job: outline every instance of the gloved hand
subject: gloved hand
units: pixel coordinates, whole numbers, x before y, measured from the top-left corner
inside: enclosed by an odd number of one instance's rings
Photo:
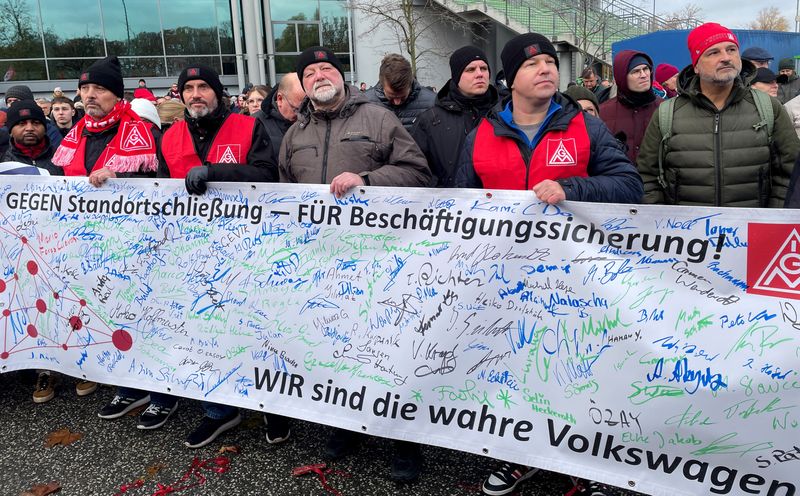
[[[209,166],[197,166],[190,169],[187,174],[185,180],[185,184],[187,191],[191,194],[204,194],[207,189],[207,183],[209,176]]]

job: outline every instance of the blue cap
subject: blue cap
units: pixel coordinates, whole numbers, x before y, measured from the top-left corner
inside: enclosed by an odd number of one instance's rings
[[[760,47],[751,47],[744,50],[741,54],[741,58],[752,61],[769,61],[775,59],[772,55],[764,49]]]

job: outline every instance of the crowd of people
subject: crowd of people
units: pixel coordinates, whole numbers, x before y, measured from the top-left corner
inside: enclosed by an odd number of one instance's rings
[[[771,54],[755,46],[741,52],[737,37],[724,26],[708,22],[689,32],[687,43],[692,63],[683,69],[659,63],[642,51],[624,50],[613,59],[614,85],[602,80],[593,68],[584,69],[579,82],[560,93],[559,58],[551,41],[535,32],[519,35],[507,42],[500,55],[504,78],[498,81],[485,53],[474,45],[460,48],[449,57],[451,77],[437,93],[419,84],[407,59],[397,54],[386,55],[380,67],[378,84],[371,88],[346,85],[343,65],[328,47],[310,47],[296,58],[296,71],[285,75],[274,88],[255,86],[231,99],[213,68],[189,64],[163,98],[154,96],[143,79],[132,93],[125,92],[119,61],[114,56],[95,62],[80,75],[76,98],[68,98],[56,87],[52,99],[35,99],[29,88],[15,85],[5,92],[7,140],[2,159],[32,166],[25,169],[57,175],[86,176],[95,187],[112,178],[140,176],[184,179],[189,194],[204,194],[208,181],[328,183],[331,193],[341,197],[354,187],[373,186],[532,190],[543,203],[570,201],[742,207],[800,207],[796,162],[799,152],[800,82],[792,61],[780,61],[778,76],[769,69]],[[137,422],[138,429],[157,429],[178,409],[178,398],[166,394],[120,387],[98,416],[111,421],[147,404]],[[187,448],[201,448],[242,421],[238,407],[203,402],[205,415],[186,439]],[[487,477],[481,490],[487,495],[508,495],[539,469],[505,462]],[[417,479],[424,465],[418,444],[397,441],[389,476],[406,483]],[[362,435],[335,429],[324,450],[327,458],[338,459],[358,448]],[[266,414],[266,442],[279,443],[291,437],[291,419]],[[39,403],[52,399],[58,374],[42,370],[32,398]],[[601,484],[575,480],[577,491],[596,496],[606,493]],[[77,395],[91,394],[98,385],[84,380],[76,384]]]

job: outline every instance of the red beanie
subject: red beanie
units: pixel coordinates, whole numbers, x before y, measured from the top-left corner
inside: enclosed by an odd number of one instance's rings
[[[134,98],[139,98],[148,100],[152,102],[158,101],[151,91],[145,88],[138,88],[134,90]]]
[[[734,33],[727,28],[717,23],[706,23],[697,27],[689,33],[687,42],[693,67],[696,64],[698,59],[708,48],[722,42],[731,42],[739,46],[738,40]]]
[[[664,63],[659,64],[655,70],[655,80],[661,84],[675,75],[679,73],[679,69],[672,65]]]

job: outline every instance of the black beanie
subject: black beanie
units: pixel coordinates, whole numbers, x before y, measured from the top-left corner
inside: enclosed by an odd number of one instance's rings
[[[306,67],[314,63],[327,62],[334,66],[342,75],[344,80],[344,74],[343,67],[333,51],[324,47],[316,46],[305,49],[297,58],[296,63],[296,71],[301,83],[301,87],[303,84],[303,73]]]
[[[28,86],[22,85],[16,85],[10,87],[6,90],[5,97],[6,103],[8,103],[8,98],[16,98],[19,100],[34,100],[34,96],[31,90]]]
[[[645,65],[649,67],[652,71],[653,67],[652,66],[652,62],[646,57],[641,54],[638,54],[630,59],[626,72],[630,73],[634,68],[640,65]]]
[[[10,130],[18,123],[26,120],[37,120],[46,125],[46,118],[41,108],[32,100],[21,100],[13,103],[7,110],[7,122],[6,120],[7,129]]]
[[[537,33],[525,33],[517,36],[508,41],[501,52],[501,58],[508,88],[511,88],[517,72],[523,63],[528,59],[540,54],[546,54],[551,56],[555,59],[556,67],[559,68],[559,60],[555,48],[549,40],[544,36]]]
[[[110,56],[95,62],[91,65],[81,74],[78,84],[78,88],[85,84],[93,83],[101,86],[107,89],[122,99],[124,95],[124,83],[118,58],[115,56]]]
[[[183,92],[186,82],[193,80],[203,80],[213,89],[220,105],[222,101],[224,88],[221,82],[218,74],[213,68],[203,65],[193,65],[186,68],[180,73],[178,81],[178,91],[183,102]]]
[[[467,65],[476,60],[480,60],[489,65],[486,55],[481,49],[473,46],[465,46],[455,51],[451,56],[449,62],[451,70],[451,80],[458,85],[462,74]]]

